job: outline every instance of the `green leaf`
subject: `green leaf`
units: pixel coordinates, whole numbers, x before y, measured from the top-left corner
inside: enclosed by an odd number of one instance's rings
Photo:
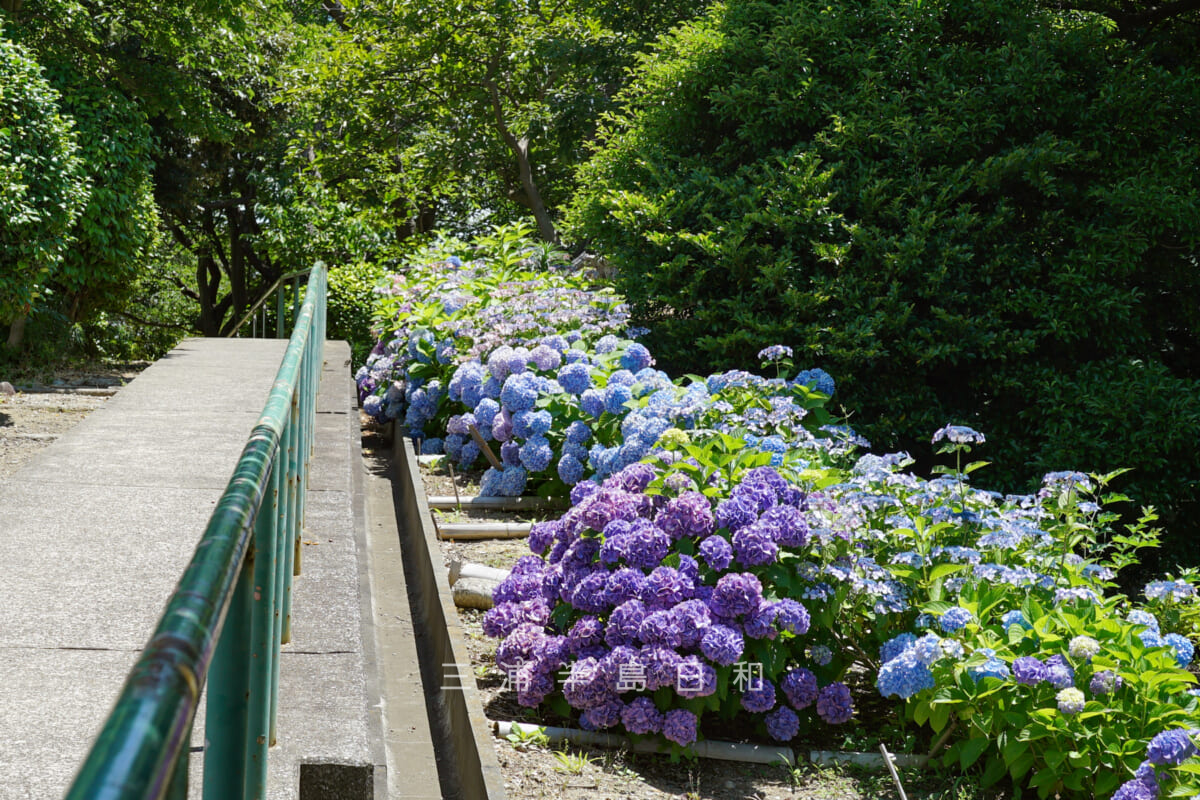
[[[959,754],[959,759],[960,767],[965,770],[971,767],[989,747],[992,742],[988,739],[980,737],[978,738],[973,738],[961,743]]]

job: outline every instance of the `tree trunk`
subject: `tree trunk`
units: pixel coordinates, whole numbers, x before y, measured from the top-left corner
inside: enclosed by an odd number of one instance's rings
[[[560,240],[553,222],[541,196],[533,176],[532,165],[529,158],[529,141],[527,137],[522,137],[518,140],[510,135],[505,139],[517,160],[519,173],[522,185],[528,197],[530,208],[535,218],[540,236],[549,243],[558,244]]]
[[[525,136],[519,138],[507,127],[498,85],[492,80],[485,80],[484,84],[490,95],[493,112],[498,132],[516,159],[520,180],[529,202],[529,206],[534,216],[540,236],[549,243],[556,244],[560,242],[555,226],[545,205],[533,176],[532,165],[529,156],[529,137]]]
[[[219,318],[216,314],[216,297],[221,278],[220,270],[216,266],[210,250],[206,249],[198,255],[197,270],[197,284],[199,291],[200,308],[199,327],[202,334],[207,337],[214,337],[219,335]]]
[[[19,350],[23,343],[25,327],[28,317],[26,313],[20,314],[11,322],[7,342],[8,347],[14,350]]]

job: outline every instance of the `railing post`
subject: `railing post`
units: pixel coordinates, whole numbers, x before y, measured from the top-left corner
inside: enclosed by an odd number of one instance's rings
[[[253,578],[254,584],[250,646],[250,669],[245,761],[247,766],[243,788],[246,800],[261,800],[266,796],[268,751],[270,742],[271,714],[277,690],[276,677],[277,673],[278,647],[275,640],[275,620],[278,610],[276,591],[278,520],[276,510],[278,501],[277,482],[278,450],[276,450],[271,471],[255,523],[254,535],[255,557]]]
[[[192,726],[189,725],[185,737],[187,744],[180,752],[173,770],[171,782],[167,789],[166,800],[187,800],[189,788],[190,744],[192,736]]]
[[[284,338],[283,332],[284,330],[284,321],[285,299],[282,290],[277,290],[276,297],[276,311],[277,317],[275,338]]]
[[[300,298],[299,275],[294,275],[292,282],[292,293],[293,301],[292,305],[293,317],[293,321],[299,318]]]
[[[280,496],[282,527],[280,535],[285,562],[282,610],[282,626],[281,643],[288,644],[291,638],[290,618],[292,579],[294,575],[294,547],[295,513],[294,496],[295,486],[292,453],[295,449],[294,410],[294,398],[284,421],[279,456],[279,465],[282,473],[283,483]]]
[[[255,553],[251,549],[243,563],[214,654],[209,674],[206,713],[203,800],[228,800],[241,796],[245,782],[248,724],[247,700],[250,693],[249,649]]]
[[[277,729],[278,691],[280,671],[280,652],[283,641],[284,599],[290,589],[290,569],[287,564],[286,551],[290,545],[287,533],[287,517],[285,497],[286,489],[286,470],[283,458],[284,444],[282,437],[276,459],[272,482],[274,501],[272,511],[275,521],[275,534],[271,544],[274,549],[273,611],[271,635],[274,658],[271,667],[272,694],[270,700],[268,723],[268,746],[274,746],[277,741]]]

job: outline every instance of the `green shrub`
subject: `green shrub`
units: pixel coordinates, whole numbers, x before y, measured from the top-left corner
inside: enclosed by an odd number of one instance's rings
[[[1110,470],[1132,466],[1121,488],[1164,509],[1163,521],[1173,526],[1197,495],[1200,392],[1200,276],[1195,257],[1200,225],[1200,85],[1193,70],[1118,38],[1100,15],[1045,10],[1029,0],[854,1],[827,6],[794,0],[717,4],[699,22],[677,29],[642,66],[621,115],[609,120],[568,218],[573,234],[610,258],[635,315],[653,327],[658,358],[678,370],[742,365],[762,346],[782,341],[836,376],[840,400],[858,413],[851,422],[881,448],[908,447],[923,465],[929,465],[927,434],[948,419],[981,428],[1008,449],[992,453],[994,479],[1012,489],[1050,469]]]
[[[43,289],[43,282],[58,267],[73,238],[71,230],[88,195],[88,186],[71,121],[60,113],[59,95],[48,83],[41,68],[25,48],[6,39],[0,25],[0,227],[0,324],[26,318]]]
[[[331,268],[329,272],[327,307],[327,336],[331,339],[341,339],[350,342],[354,369],[361,365],[375,343],[375,337],[372,333],[374,311],[378,300],[373,290],[382,280],[387,272],[384,266],[365,262],[355,262]]]

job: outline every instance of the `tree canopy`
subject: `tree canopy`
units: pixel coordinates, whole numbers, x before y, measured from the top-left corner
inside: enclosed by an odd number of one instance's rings
[[[1200,305],[1181,299],[1200,297],[1200,173],[1186,165],[1200,164],[1200,83],[1171,40],[1126,30],[1102,14],[993,0],[857,0],[828,7],[797,0],[717,4],[701,21],[681,27],[643,64],[625,97],[625,110],[609,118],[598,153],[580,174],[571,230],[617,263],[620,287],[656,332],[658,352],[679,364],[745,364],[760,347],[783,341],[840,378],[839,394],[876,446],[928,452],[928,435],[950,419],[993,433],[993,471],[1010,486],[1040,470],[1136,468],[1131,483],[1140,499],[1180,508],[1195,499],[1194,444],[1200,425]]]

